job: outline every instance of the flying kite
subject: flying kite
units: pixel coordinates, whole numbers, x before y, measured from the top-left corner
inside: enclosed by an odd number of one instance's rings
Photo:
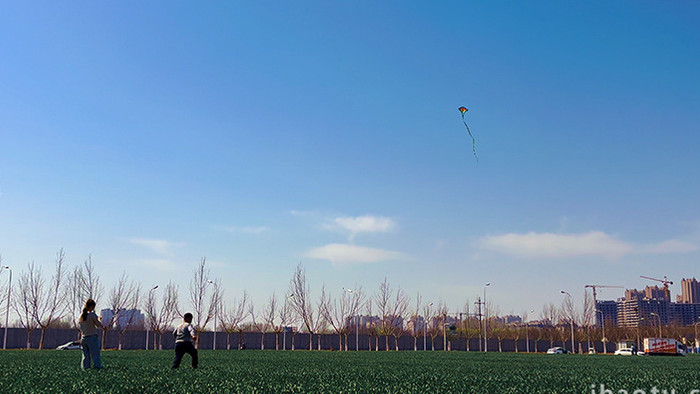
[[[472,139],[473,145],[473,152],[475,157],[478,163],[478,157],[476,153],[475,146],[475,140],[467,124],[465,119],[465,115],[468,110],[466,107],[462,106],[457,109],[461,112],[462,119],[465,126],[467,130],[469,135]]]

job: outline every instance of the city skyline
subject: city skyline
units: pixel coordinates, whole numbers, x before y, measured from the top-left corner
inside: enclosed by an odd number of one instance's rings
[[[695,277],[700,254],[699,167],[700,97],[698,3],[500,3],[456,2],[437,5],[413,2],[353,5],[316,2],[283,5],[214,3],[189,5],[47,4],[6,3],[0,16],[1,41],[0,88],[0,254],[16,278],[33,261],[49,277],[57,250],[64,248],[68,266],[77,266],[90,256],[107,290],[124,271],[145,288],[174,281],[183,295],[199,260],[205,257],[213,278],[220,278],[228,301],[247,291],[254,303],[262,305],[274,291],[281,298],[300,260],[315,298],[323,285],[335,296],[356,285],[373,294],[384,278],[407,293],[455,310],[483,295],[483,284],[489,283],[487,298],[505,315],[540,309],[548,301],[560,305],[564,289],[580,304],[587,284],[615,285],[630,289],[654,284],[638,276],[672,279],[671,294],[680,294],[682,278]],[[477,163],[457,107],[469,107],[465,117],[476,140]],[[599,300],[621,298],[622,289],[600,289]]]

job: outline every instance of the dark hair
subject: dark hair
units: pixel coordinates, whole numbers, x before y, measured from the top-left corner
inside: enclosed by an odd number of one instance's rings
[[[87,319],[88,311],[89,309],[93,309],[96,305],[95,301],[92,299],[87,299],[81,313],[80,317],[80,321],[84,321]]]
[[[192,322],[193,316],[190,312],[184,314],[183,318],[185,322],[190,323]]]

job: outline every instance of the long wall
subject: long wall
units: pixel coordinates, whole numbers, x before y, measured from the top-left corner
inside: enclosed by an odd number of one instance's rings
[[[286,340],[282,334],[267,333],[263,336],[259,333],[246,332],[241,334],[240,341],[248,349],[260,349],[264,339],[264,349],[276,349],[278,339],[280,348],[292,349],[292,343],[295,349],[309,349],[309,335],[301,333],[296,334],[286,333]],[[51,349],[79,338],[79,331],[72,329],[50,329],[46,332],[44,348]],[[145,349],[146,331],[128,331],[122,336],[122,349]],[[20,328],[8,328],[7,349],[22,349],[27,347],[27,330]],[[359,335],[358,350],[373,350],[378,346],[378,350],[386,350],[386,339],[382,337]],[[216,349],[226,349],[229,341],[231,349],[238,349],[239,335],[220,332],[216,336]],[[502,352],[514,352],[517,346],[518,352],[526,352],[528,343],[523,339],[518,341],[512,340],[503,340],[501,344]],[[339,350],[339,336],[334,334],[321,334],[321,350]],[[548,347],[559,346],[570,348],[570,341],[564,345],[560,340],[551,345],[547,339],[537,342],[530,340],[530,351],[544,352]],[[210,332],[201,333],[199,349],[212,349],[214,334]],[[414,350],[414,339],[411,335],[398,338],[398,346],[400,350]],[[115,331],[108,331],[105,349],[117,349],[119,334]],[[443,350],[443,338],[438,336],[433,342],[428,336],[426,350]],[[162,337],[162,349],[174,349],[174,338],[172,333],[164,333]],[[467,341],[464,337],[452,342],[450,349],[460,351],[467,351]],[[41,334],[39,330],[34,330],[31,335],[30,348],[38,349]],[[479,339],[471,338],[469,342],[469,351],[481,351]],[[499,351],[499,345],[497,339],[489,339],[488,351]],[[351,333],[348,337],[348,348],[353,351],[356,347],[355,335]],[[395,350],[395,337],[388,337],[389,350]],[[603,351],[602,342],[591,343],[598,353]],[[149,334],[149,349],[153,349],[154,334],[151,330]],[[423,337],[417,339],[417,350],[423,350]],[[313,350],[318,348],[318,335],[313,336]],[[615,345],[608,342],[608,352],[614,351]],[[588,347],[588,342],[582,342],[581,346],[585,351]],[[4,333],[4,329],[0,329],[0,339]],[[575,345],[578,352],[579,343]]]

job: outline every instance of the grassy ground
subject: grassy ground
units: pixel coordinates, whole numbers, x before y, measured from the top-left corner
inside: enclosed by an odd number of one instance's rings
[[[0,383],[3,392],[189,392],[439,392],[510,393],[592,393],[601,393],[601,385],[615,394],[622,390],[652,393],[654,387],[668,392],[687,393],[700,388],[700,357],[669,358],[599,355],[561,355],[448,352],[409,352],[249,351],[200,351],[200,368],[192,371],[187,354],[179,370],[170,370],[173,351],[102,351],[104,370],[79,370],[81,351],[0,351]]]

